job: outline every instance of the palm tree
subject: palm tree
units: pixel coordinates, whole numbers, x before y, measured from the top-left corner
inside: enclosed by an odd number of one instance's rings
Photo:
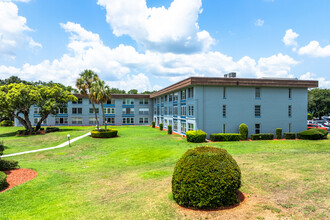
[[[99,80],[99,79],[98,75],[91,70],[84,70],[84,71],[80,73],[80,79],[79,77],[76,81],[76,86],[77,88],[80,92],[80,94],[85,95],[89,95],[89,99],[92,105],[95,116],[96,121],[97,125],[97,130],[99,130],[99,124],[95,107],[94,103],[96,101],[91,98],[91,92],[92,84],[97,81]]]
[[[104,111],[103,103],[104,103],[111,99],[111,91],[109,87],[110,86],[105,85],[104,81],[98,80],[92,84],[91,91],[91,97],[94,102],[101,105],[102,112],[103,116],[103,123],[105,127],[105,130],[107,130],[107,128]]]

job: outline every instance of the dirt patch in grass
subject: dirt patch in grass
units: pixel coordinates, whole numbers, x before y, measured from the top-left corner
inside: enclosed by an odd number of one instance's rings
[[[1,193],[10,189],[16,186],[24,183],[33,179],[37,176],[37,172],[31,169],[27,169],[21,168],[20,169],[16,169],[8,171],[4,171],[4,172],[7,176],[7,182],[9,185],[7,188],[1,191],[0,192]]]

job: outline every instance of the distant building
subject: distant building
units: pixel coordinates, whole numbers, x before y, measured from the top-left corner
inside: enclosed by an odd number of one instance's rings
[[[261,79],[235,78],[235,74],[231,73],[224,78],[196,77],[191,77],[149,95],[131,94],[113,94],[111,100],[104,105],[107,124],[112,125],[149,125],[154,120],[158,126],[162,122],[165,129],[169,125],[173,125],[173,131],[184,134],[189,130],[203,130],[209,135],[213,133],[237,133],[240,124],[245,123],[249,128],[249,134],[260,133],[275,133],[275,128],[282,128],[284,132],[299,132],[306,129],[307,111],[307,88],[318,87],[318,81],[289,79],[273,79],[269,78]],[[76,95],[78,99],[77,103],[68,103],[67,108],[60,110],[58,114],[48,117],[44,124],[53,126],[68,125],[96,125],[92,106],[86,96]],[[31,107],[30,118],[35,125],[38,120],[38,107]],[[102,116],[100,106],[96,105],[97,110],[102,123]],[[17,119],[14,124],[19,125]]]

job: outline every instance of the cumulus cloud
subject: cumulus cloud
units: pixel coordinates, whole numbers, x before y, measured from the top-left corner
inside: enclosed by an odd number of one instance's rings
[[[27,32],[32,30],[26,25],[26,18],[18,15],[18,9],[17,5],[10,1],[0,1],[0,54],[7,57],[14,59],[16,54],[17,49],[21,47],[26,45],[30,47],[41,47],[41,44],[36,42],[30,37],[26,35],[26,31]]]
[[[303,80],[318,80],[319,82],[319,87],[322,88],[330,88],[330,81],[328,81],[323,77],[316,77],[318,76],[314,73],[308,72],[300,76],[300,79]]]
[[[203,51],[207,51],[214,42],[214,40],[207,31],[203,30],[201,31],[197,22],[198,16],[201,12],[201,0],[174,0],[168,9],[161,7],[148,8],[145,0],[137,0],[133,1],[129,0],[98,0],[98,4],[104,7],[107,11],[106,20],[111,25],[113,32],[116,36],[129,35],[129,36],[147,49],[161,52],[184,53],[193,53]]]
[[[258,19],[257,19],[254,24],[256,25],[254,26],[263,26],[264,24],[264,20]]]
[[[330,45],[324,46],[326,47],[321,47],[318,41],[312,41],[307,45],[305,46],[300,48],[298,52],[298,54],[303,55],[307,55],[313,57],[329,57],[330,55]]]
[[[288,29],[285,34],[285,35],[282,40],[285,45],[288,46],[293,46],[295,49],[298,45],[296,41],[296,38],[300,35],[298,34],[291,29]]]

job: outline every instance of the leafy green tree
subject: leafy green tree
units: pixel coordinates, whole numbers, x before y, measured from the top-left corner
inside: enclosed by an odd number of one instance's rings
[[[126,91],[125,90],[121,90],[117,88],[111,88],[110,90],[111,94],[126,94]]]
[[[90,95],[90,91],[92,87],[92,84],[98,80],[100,80],[99,79],[98,75],[91,70],[84,70],[84,71],[80,73],[80,79],[79,77],[76,81],[76,86],[82,95],[88,95],[89,97],[89,99],[92,105],[95,116],[95,117],[97,124],[97,130],[99,130],[99,124],[95,107],[95,99],[92,99]]]
[[[308,112],[321,119],[322,116],[325,116],[330,114],[330,89],[320,89],[316,88],[316,89],[309,90],[308,95]]]
[[[134,89],[132,89],[128,91],[128,94],[138,94],[138,90]]]

